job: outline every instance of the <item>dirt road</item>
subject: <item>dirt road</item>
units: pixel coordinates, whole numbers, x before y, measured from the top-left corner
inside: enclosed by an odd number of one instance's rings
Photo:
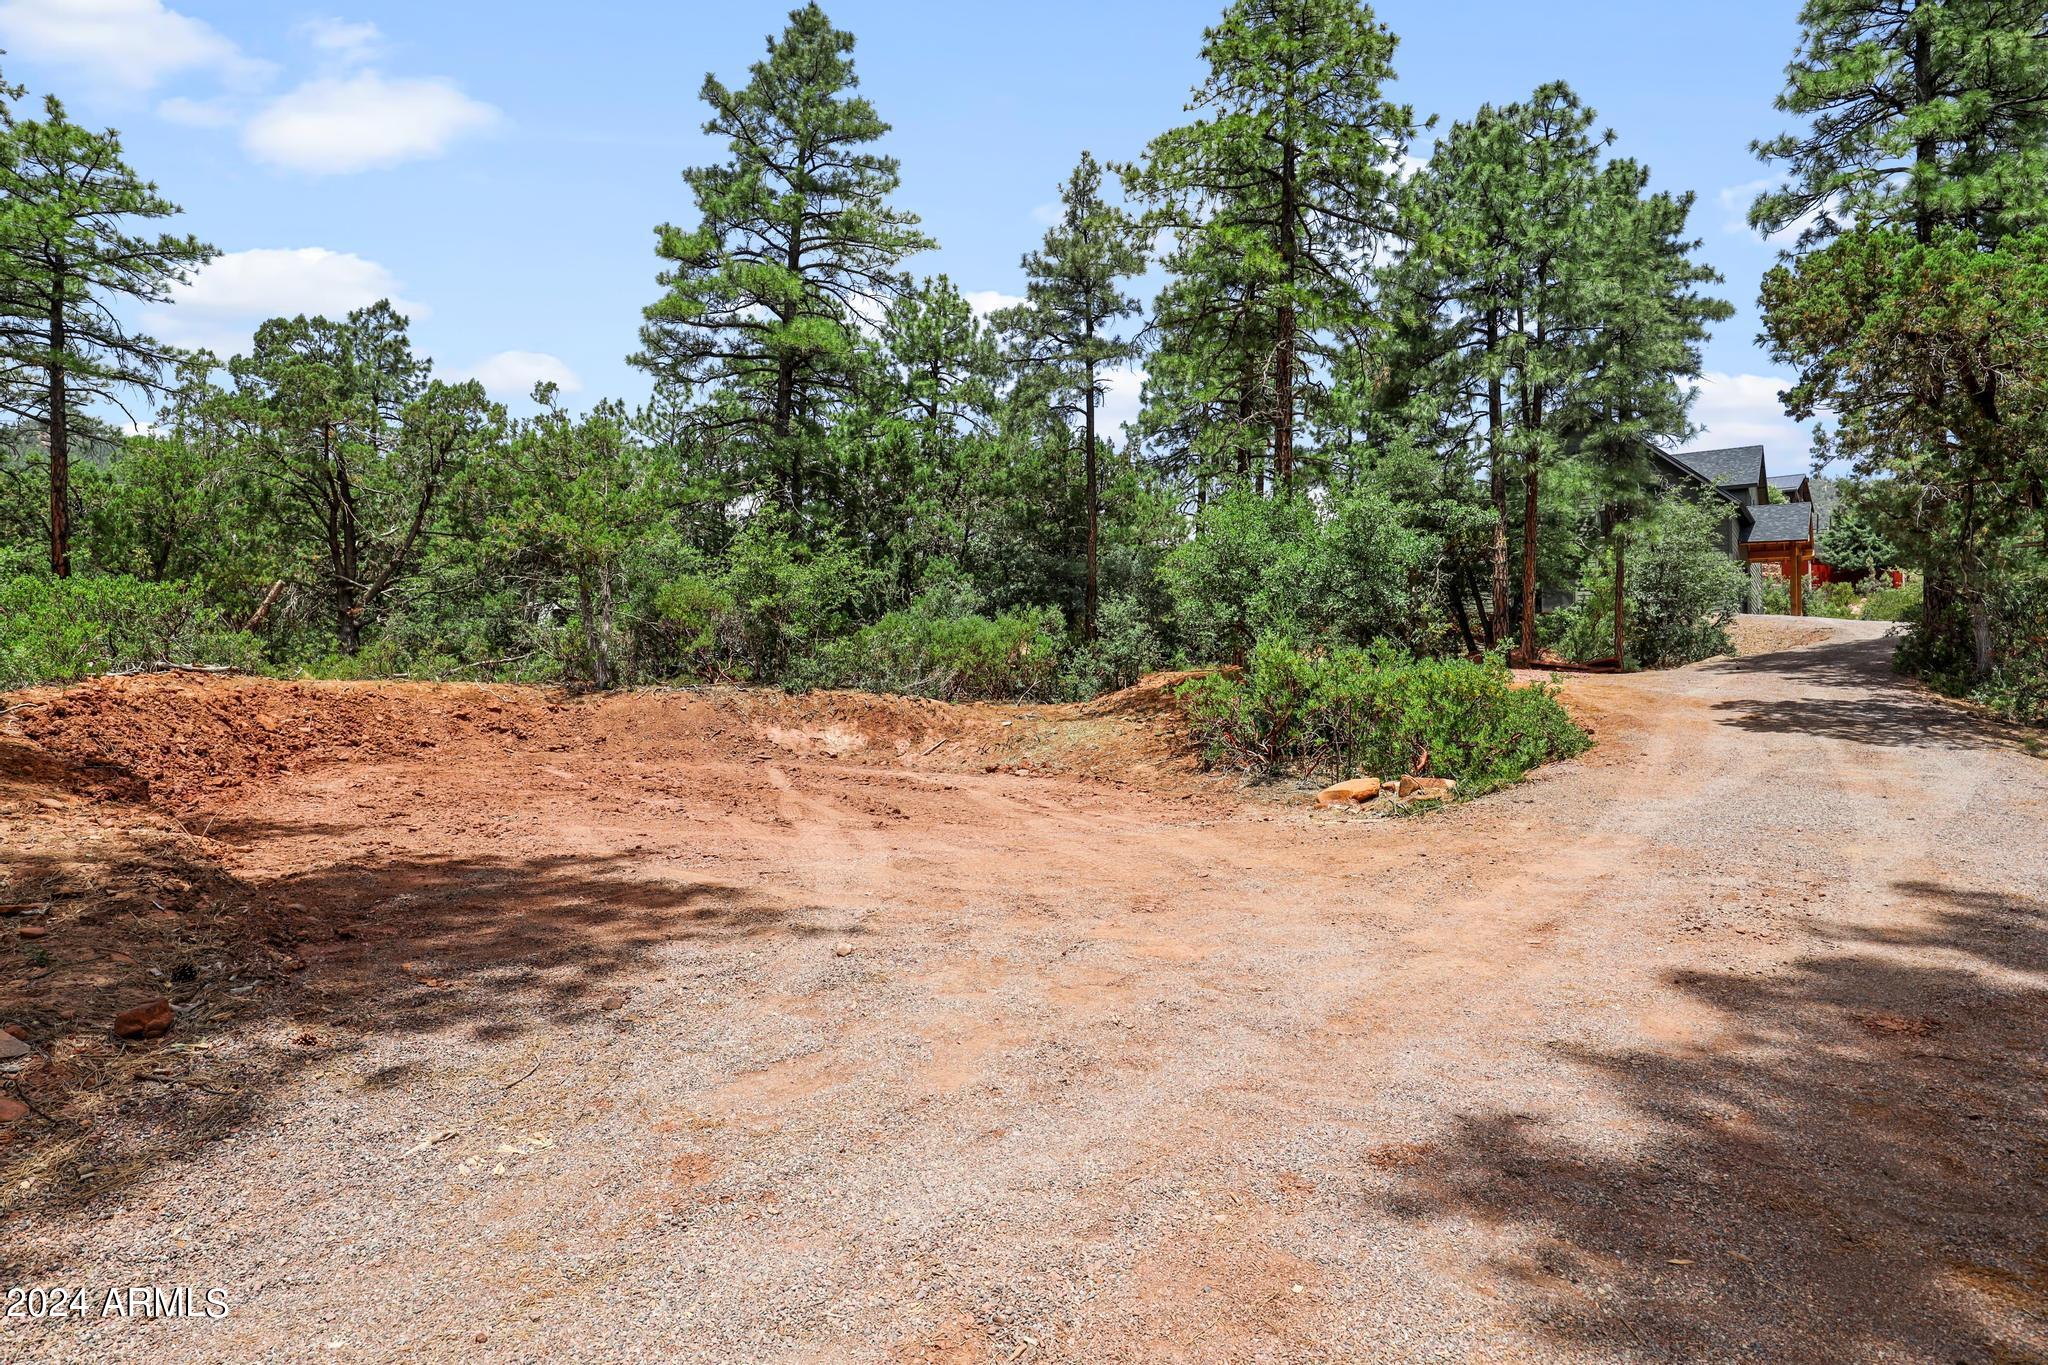
[[[42,1360],[2024,1360],[2048,1351],[2048,766],[2032,746],[1891,678],[1877,628],[1841,623],[1822,644],[1659,674],[1573,680],[1567,696],[1599,731],[1594,751],[1516,788],[1422,819],[1311,815],[1297,802],[1230,798],[1164,762],[1111,785],[1089,720],[899,705],[875,715],[648,694],[566,706],[478,688],[414,747],[380,711],[355,731],[275,705],[268,729],[302,727],[347,760],[235,773],[197,737],[151,773],[224,881],[178,873],[218,904],[267,907],[282,966],[220,1015],[78,1131],[25,1119],[7,1159],[60,1150],[8,1190],[7,1283],[224,1287],[223,1319],[4,1321],[0,1357]],[[130,807],[43,797],[32,765],[18,775],[12,839],[65,819],[68,840],[143,838]],[[7,998],[41,1052],[68,1056],[52,977]],[[135,922],[198,935],[202,914],[142,909]],[[40,719],[45,750],[89,755],[76,729]],[[96,781],[137,758],[103,735]],[[45,846],[32,876],[87,875]],[[291,705],[329,716],[341,697],[301,688]],[[63,968],[64,918],[40,942]]]

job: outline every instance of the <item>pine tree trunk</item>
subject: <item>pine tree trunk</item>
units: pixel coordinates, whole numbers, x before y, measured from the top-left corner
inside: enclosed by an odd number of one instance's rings
[[[1917,25],[1912,38],[1910,58],[1916,97],[1923,119],[1927,110],[1935,101],[1935,74],[1933,70],[1930,33],[1924,25]],[[1924,191],[1916,187],[1913,207],[1915,240],[1924,247],[1932,240],[1933,214],[1924,197]],[[1928,133],[1915,141],[1915,169],[1923,169],[1937,161],[1938,145],[1935,135]]]
[[[775,390],[771,420],[772,435],[788,462],[788,497],[792,516],[800,518],[802,513],[803,475],[800,456],[790,439],[795,405],[795,357],[785,352],[778,356]],[[785,267],[792,276],[801,278],[802,257],[800,232],[792,230],[786,250]],[[778,319],[785,328],[792,318],[778,314]]]
[[[1625,593],[1626,587],[1625,556],[1627,538],[1617,528],[1613,535],[1614,545],[1614,610],[1613,633],[1614,653],[1617,669],[1625,667],[1626,613]]]
[[[1539,511],[1539,461],[1533,452],[1525,457],[1523,481],[1524,489],[1521,620],[1518,651],[1523,660],[1532,661],[1536,658],[1536,622],[1538,602],[1537,562]]]
[[[62,304],[65,288],[62,274],[55,279],[49,322],[49,338],[52,356],[47,374],[49,411],[48,432],[50,553],[52,573],[61,578],[70,574],[68,506],[69,445],[67,376],[63,361],[67,338]]]
[[[1508,631],[1510,582],[1507,523],[1507,489],[1501,465],[1500,441],[1504,418],[1501,380],[1497,373],[1488,378],[1488,441],[1490,468],[1490,490],[1495,516],[1492,547],[1492,602],[1487,632],[1490,642],[1505,636]],[[1500,317],[1498,308],[1489,310],[1487,317],[1487,353],[1490,361],[1498,346]]]
[[[1084,408],[1085,476],[1087,511],[1083,633],[1085,640],[1092,642],[1097,638],[1098,585],[1099,483],[1096,429],[1095,361],[1091,358],[1087,365],[1087,389]],[[1088,322],[1088,335],[1092,343],[1094,329],[1092,316]]]
[[[1297,154],[1291,140],[1283,150],[1280,195],[1280,248],[1284,296],[1279,312],[1279,332],[1275,384],[1274,474],[1277,493],[1291,491],[1293,481],[1295,396],[1294,375],[1296,356],[1296,313],[1293,298],[1300,249],[1295,231]]]

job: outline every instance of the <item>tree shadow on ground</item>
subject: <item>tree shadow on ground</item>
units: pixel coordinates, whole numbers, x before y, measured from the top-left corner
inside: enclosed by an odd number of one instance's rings
[[[1674,972],[1669,984],[1717,1009],[1731,1033],[1709,1046],[1673,1051],[1562,1048],[1559,1053],[1635,1114],[1650,1136],[1630,1143],[1583,1130],[1569,1137],[1526,1115],[1462,1115],[1427,1163],[1399,1177],[1388,1208],[1405,1219],[1475,1218],[1518,1234],[1494,1268],[1531,1326],[1561,1347],[1647,1352],[1654,1358],[1775,1359],[2039,1359],[2048,1346],[2048,1060],[2041,1045],[2048,1019],[2048,907],[2035,900],[1908,882],[1895,888],[1925,907],[1923,926],[1909,933],[1853,936],[1770,977]]]
[[[1713,703],[1727,725],[1754,733],[1817,736],[1877,746],[1926,748],[2030,750],[2041,738],[1934,694],[1891,671],[1889,640],[1848,641],[1701,664],[1702,673],[1728,675],[1767,673],[1794,684],[1846,695],[1809,695],[1788,700],[1734,699]]]
[[[772,935],[856,935],[830,908],[786,900],[757,889],[648,874],[632,855],[498,857],[377,856],[344,861],[259,884],[242,883],[215,869],[203,906],[145,911],[137,920],[166,936],[156,960],[192,966],[190,976],[167,971],[155,983],[177,1006],[178,1027],[159,1042],[121,1043],[104,1034],[106,1010],[95,1008],[82,1043],[39,1042],[41,1055],[12,1082],[36,1113],[0,1157],[0,1217],[77,1218],[110,1208],[143,1180],[161,1189],[167,1167],[196,1156],[214,1139],[265,1118],[296,1079],[309,1070],[344,1066],[366,1090],[417,1082],[444,1089],[452,1083],[410,1061],[371,1067],[365,1040],[434,1035],[461,1049],[477,1074],[452,1085],[495,1095],[532,1048],[485,1051],[535,1033],[561,1033],[604,1020],[620,983],[655,973],[657,954],[674,944],[736,945]],[[41,1268],[31,1239],[9,1238],[0,1255],[0,1281],[31,1282]],[[23,884],[56,885],[76,867],[11,867]],[[254,824],[236,830],[237,838],[262,837]]]

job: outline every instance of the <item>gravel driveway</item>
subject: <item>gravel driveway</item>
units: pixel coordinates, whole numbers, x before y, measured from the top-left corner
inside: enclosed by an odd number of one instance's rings
[[[0,1357],[51,1360],[2029,1360],[2048,1352],[2048,768],[2035,745],[1891,677],[1881,627],[1832,622],[1823,642],[1657,674],[1573,679],[1566,696],[1597,729],[1597,748],[1518,787],[1424,818],[1386,819],[1017,771],[884,758],[825,732],[737,732],[710,751],[649,711],[592,709],[578,739],[361,758],[244,786],[198,809],[233,878],[298,915],[305,968],[265,1006],[212,1035],[209,1064],[233,1086],[154,1088],[112,1121],[171,1146],[135,1179],[64,1200],[23,1196],[4,1228],[9,1284],[224,1288],[224,1318],[4,1321]]]

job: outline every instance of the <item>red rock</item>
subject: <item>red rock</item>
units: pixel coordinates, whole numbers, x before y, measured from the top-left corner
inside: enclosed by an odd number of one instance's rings
[[[23,925],[18,932],[21,939],[39,939],[45,937],[48,932],[46,926],[34,925]]]
[[[1315,803],[1318,807],[1364,804],[1377,798],[1381,793],[1380,782],[1375,778],[1361,778],[1336,784],[1326,788],[1317,795]]]
[[[19,1024],[10,1024],[5,1027],[4,1032],[20,1040],[26,1041],[29,1037],[26,1028]]]
[[[1403,775],[1397,784],[1396,795],[1403,801],[1424,800],[1448,800],[1455,789],[1455,782],[1449,779],[1409,776]]]
[[[8,1098],[0,1098],[0,1122],[11,1123],[26,1117],[30,1112],[26,1105],[16,1100]]]
[[[174,1024],[174,1016],[168,999],[160,998],[121,1012],[114,1017],[113,1030],[117,1037],[135,1040],[146,1040],[162,1037],[170,1031]]]

